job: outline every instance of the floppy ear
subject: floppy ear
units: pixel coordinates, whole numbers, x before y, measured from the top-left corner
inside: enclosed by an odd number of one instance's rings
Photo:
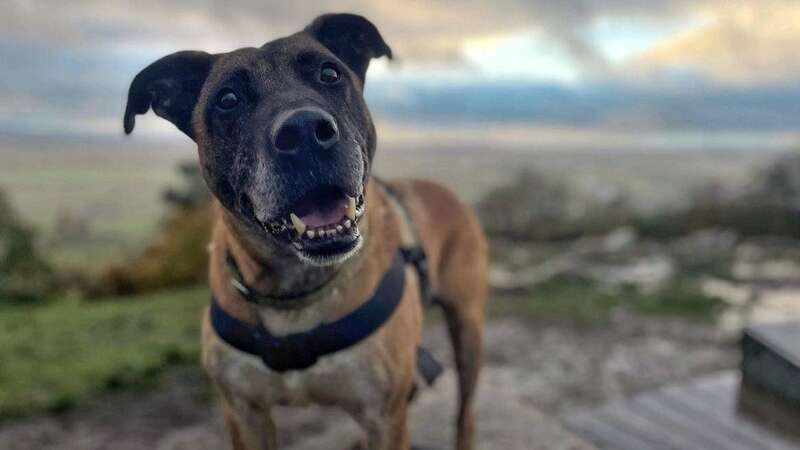
[[[360,78],[364,82],[370,59],[385,56],[392,59],[392,51],[384,41],[377,29],[373,24],[362,16],[351,14],[326,14],[315,19],[305,30],[314,37],[351,68]]]
[[[124,133],[129,134],[134,130],[136,114],[145,114],[151,107],[157,115],[171,122],[186,135],[193,139],[192,114],[198,99],[200,91],[210,71],[214,56],[204,52],[192,51],[182,51],[164,57],[149,65],[136,76],[130,86],[124,120]]]

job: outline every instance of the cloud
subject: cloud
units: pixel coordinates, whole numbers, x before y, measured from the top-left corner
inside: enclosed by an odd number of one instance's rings
[[[690,71],[711,77],[721,82],[741,85],[778,83],[796,79],[800,71],[800,60],[795,56],[800,45],[800,4],[795,1],[781,0],[762,0],[757,3],[745,2],[731,2],[705,12],[709,17],[707,25],[672,37],[623,65],[622,70],[635,72],[640,78],[654,78],[671,72]]]
[[[569,55],[572,64],[588,78],[613,76],[632,68],[646,75],[687,65],[726,79],[751,80],[761,69],[777,69],[778,74],[771,77],[784,79],[796,73],[800,64],[791,55],[800,39],[800,31],[796,26],[800,9],[795,0],[669,0],[654,2],[650,0],[494,0],[407,0],[400,3],[377,0],[321,0],[314,2],[290,2],[274,0],[177,0],[166,2],[159,0],[85,0],[77,4],[55,0],[12,0],[0,18],[0,37],[30,41],[57,48],[150,48],[171,51],[188,48],[223,51],[238,47],[255,45],[298,30],[318,14],[333,11],[352,11],[365,15],[376,23],[402,63],[412,66],[441,66],[475,68],[464,56],[463,48],[466,41],[521,33],[540,32]],[[698,15],[711,16],[713,24],[706,28],[668,39],[621,68],[608,59],[590,32],[592,25],[609,17],[641,22],[688,20]]]
[[[331,11],[353,11],[373,19],[403,58],[429,61],[442,56],[451,59],[464,39],[538,29],[544,30],[588,66],[603,66],[606,62],[582,32],[582,28],[598,17],[609,15],[647,16],[654,17],[664,14],[681,14],[688,6],[708,3],[713,0],[694,2],[683,0],[656,2],[645,0],[601,0],[589,2],[582,0],[498,0],[491,2],[476,0],[443,0],[439,1],[409,0],[400,4],[376,0],[297,2],[254,0],[239,0],[235,2],[178,0],[167,2],[156,0],[127,1],[123,0],[86,0],[78,4],[53,0],[14,0],[6,10],[0,22],[4,34],[44,41],[59,45],[101,46],[112,41],[139,40],[165,41],[178,45],[228,44],[251,45],[297,30],[318,14]]]

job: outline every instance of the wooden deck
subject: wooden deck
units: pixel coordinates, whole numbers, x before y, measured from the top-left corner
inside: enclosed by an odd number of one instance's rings
[[[667,387],[651,393],[645,393],[624,401],[614,402],[594,410],[578,412],[567,419],[568,427],[586,440],[601,449],[632,450],[800,450],[800,442],[762,426],[737,413],[737,398],[740,382],[738,373],[731,371],[679,385]]]

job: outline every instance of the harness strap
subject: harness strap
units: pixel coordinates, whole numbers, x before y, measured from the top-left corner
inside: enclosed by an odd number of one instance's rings
[[[306,332],[291,334],[279,337],[271,335],[263,326],[245,323],[227,314],[212,295],[210,313],[212,326],[220,337],[231,346],[243,352],[259,356],[267,367],[279,372],[291,370],[302,370],[314,365],[320,357],[346,349],[366,338],[383,325],[391,317],[402,297],[405,283],[404,258],[399,251],[395,256],[389,269],[380,282],[374,294],[369,300],[347,315],[336,321],[322,324]]]
[[[400,251],[406,261],[414,267],[417,275],[421,299],[424,306],[429,307],[434,304],[431,288],[429,272],[429,266],[426,253],[420,243],[418,232],[410,212],[404,202],[402,193],[373,175],[372,179],[384,189],[403,221],[404,226],[401,230],[401,240],[402,244]],[[432,385],[445,369],[435,358],[430,351],[423,346],[419,346],[417,350],[417,371],[428,386]]]
[[[386,192],[403,220],[406,229],[401,235],[403,242],[401,249],[405,259],[415,268],[418,278],[421,297],[424,305],[429,306],[433,304],[430,282],[428,261],[424,248],[420,245],[417,230],[411,215],[403,201],[402,193],[398,191],[380,179],[373,176],[372,179],[376,181]]]

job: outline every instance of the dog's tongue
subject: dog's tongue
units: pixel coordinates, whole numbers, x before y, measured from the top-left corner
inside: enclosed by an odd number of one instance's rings
[[[328,190],[314,194],[306,198],[296,205],[294,213],[308,226],[314,228],[328,225],[337,224],[342,220],[345,215],[348,205],[347,198],[340,192],[332,190]]]

